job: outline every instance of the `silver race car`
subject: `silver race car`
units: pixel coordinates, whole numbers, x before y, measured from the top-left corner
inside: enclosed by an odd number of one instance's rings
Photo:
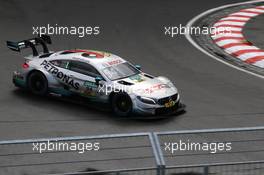
[[[110,104],[113,112],[119,116],[127,116],[133,113],[156,115],[175,113],[184,109],[184,105],[180,103],[180,96],[176,88],[170,80],[164,77],[155,77],[142,72],[139,65],[133,65],[116,55],[106,52],[91,50],[84,50],[78,49],[53,52],[48,50],[47,44],[51,44],[50,36],[44,35],[40,37],[16,42],[7,41],[7,47],[15,51],[19,51],[25,48],[32,48],[33,54],[26,57],[21,69],[13,73],[13,83],[18,87],[29,89],[33,94],[40,95],[45,95],[49,94],[58,96],[69,97],[78,97]],[[36,46],[40,44],[43,48],[43,53],[38,53]]]

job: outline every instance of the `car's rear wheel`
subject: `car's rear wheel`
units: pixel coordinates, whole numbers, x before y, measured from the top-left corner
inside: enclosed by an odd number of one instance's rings
[[[125,93],[116,93],[118,94],[114,94],[111,101],[112,109],[113,112],[117,115],[121,117],[125,117],[130,115],[132,111],[132,103],[131,99],[129,95]]]
[[[27,80],[28,89],[34,94],[39,95],[46,95],[48,91],[48,83],[46,78],[44,74],[38,71],[37,71],[30,73]]]

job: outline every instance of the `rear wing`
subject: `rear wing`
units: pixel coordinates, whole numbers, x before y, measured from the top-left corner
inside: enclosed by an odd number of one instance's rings
[[[37,50],[35,46],[40,45],[42,45],[43,51],[45,53],[49,53],[49,52],[48,48],[46,44],[52,44],[50,36],[46,35],[43,35],[35,38],[34,38],[21,41],[17,42],[9,41],[6,42],[8,48],[14,51],[20,52],[21,49],[29,48],[29,46],[32,50],[33,54],[33,56],[37,56],[39,55]]]

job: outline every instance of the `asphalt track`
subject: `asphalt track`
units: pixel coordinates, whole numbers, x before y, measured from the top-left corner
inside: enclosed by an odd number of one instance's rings
[[[123,133],[148,131],[161,131],[187,129],[261,126],[264,122],[264,92],[264,83],[262,79],[243,73],[216,61],[205,55],[192,46],[182,35],[172,38],[164,35],[164,26],[175,26],[184,25],[193,17],[208,9],[239,1],[221,0],[199,0],[157,1],[123,0],[105,1],[101,0],[87,1],[53,1],[24,1],[20,0],[14,1],[8,1],[0,0],[0,7],[0,38],[1,42],[0,55],[1,59],[0,70],[1,77],[0,82],[0,140],[67,136],[86,135],[93,135],[113,133]],[[147,121],[128,119],[121,119],[107,112],[81,105],[48,98],[40,98],[16,89],[11,82],[12,71],[19,67],[23,61],[19,54],[8,50],[5,45],[5,40],[18,40],[32,37],[32,26],[39,26],[49,24],[82,26],[97,25],[101,27],[101,34],[97,36],[89,36],[82,38],[75,36],[53,36],[53,45],[49,48],[56,50],[75,48],[88,48],[107,51],[117,54],[133,63],[142,65],[144,71],[154,75],[163,75],[168,77],[176,84],[187,107],[187,112],[183,115],[171,117],[163,120]]]
[[[264,20],[264,15],[261,15],[256,17],[251,20],[245,25],[244,32],[245,37],[256,46],[262,49],[264,48],[263,39],[264,41],[264,36],[260,34],[263,30],[264,26],[263,22],[260,22]],[[253,31],[255,32],[252,32]]]

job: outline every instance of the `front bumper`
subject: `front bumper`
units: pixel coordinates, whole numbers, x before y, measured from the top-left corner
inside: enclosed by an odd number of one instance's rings
[[[178,102],[175,106],[167,108],[166,107],[158,108],[155,110],[155,115],[171,115],[179,113],[184,111],[186,107],[187,106],[182,103]]]
[[[159,116],[166,115],[170,115],[178,113],[184,111],[185,107],[185,105],[180,102],[180,98],[178,95],[178,97],[174,102],[173,100],[174,105],[169,107],[165,105],[155,104],[150,104],[144,103],[137,99],[133,99],[134,105],[134,113],[142,115],[154,115]]]

